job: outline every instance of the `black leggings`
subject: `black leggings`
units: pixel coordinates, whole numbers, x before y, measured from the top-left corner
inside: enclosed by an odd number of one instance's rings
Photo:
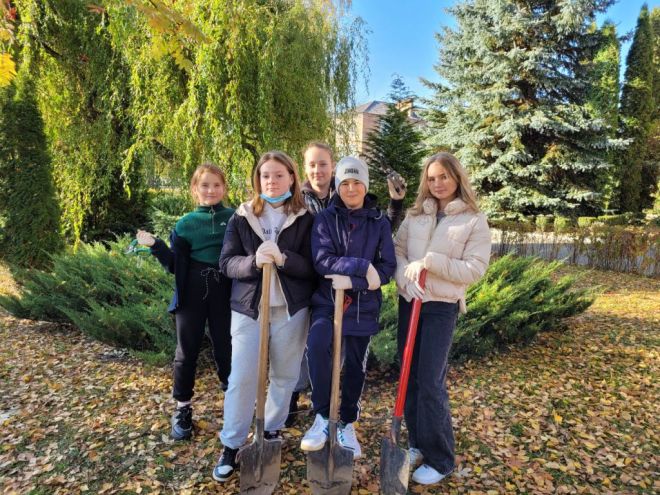
[[[177,309],[175,315],[176,321],[177,345],[174,362],[173,379],[173,397],[177,400],[183,402],[189,401],[193,396],[198,355],[200,351],[207,321],[218,378],[223,384],[227,384],[231,365],[231,337],[230,333],[231,319],[230,303],[231,287],[231,280],[219,273],[217,267],[197,262],[191,261],[186,280],[182,306]]]

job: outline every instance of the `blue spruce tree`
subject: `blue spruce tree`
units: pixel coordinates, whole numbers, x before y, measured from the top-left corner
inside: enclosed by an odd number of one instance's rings
[[[456,27],[446,29],[436,36],[440,43],[440,61],[435,67],[443,82],[431,85],[436,93],[429,103],[431,110],[430,122],[435,123],[429,144],[453,149],[470,171],[474,185],[481,195],[484,211],[508,216],[549,213],[574,216],[596,214],[602,209],[603,196],[598,189],[603,170],[609,167],[607,152],[621,142],[608,138],[607,124],[593,115],[588,106],[590,63],[599,47],[598,33],[591,28],[597,13],[605,11],[614,0],[508,0],[466,0],[449,9],[456,19]]]

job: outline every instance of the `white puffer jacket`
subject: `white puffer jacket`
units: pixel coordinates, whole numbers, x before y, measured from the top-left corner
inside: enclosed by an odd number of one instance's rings
[[[455,199],[446,206],[444,212],[446,216],[437,222],[437,201],[431,197],[423,202],[424,213],[416,216],[407,214],[394,239],[397,267],[395,278],[400,294],[409,302],[410,298],[404,289],[408,282],[404,274],[407,265],[411,262],[423,259],[427,271],[426,292],[422,302],[432,301],[459,302],[461,312],[466,313],[465,292],[467,287],[481,278],[485,272],[489,262],[491,247],[490,231],[484,213],[473,213],[461,199]]]

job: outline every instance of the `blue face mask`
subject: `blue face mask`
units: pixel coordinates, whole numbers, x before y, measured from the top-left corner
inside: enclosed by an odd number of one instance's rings
[[[275,204],[284,201],[292,196],[292,194],[290,190],[287,191],[287,192],[277,197],[269,197],[262,193],[260,194],[260,198],[267,202],[271,204]]]

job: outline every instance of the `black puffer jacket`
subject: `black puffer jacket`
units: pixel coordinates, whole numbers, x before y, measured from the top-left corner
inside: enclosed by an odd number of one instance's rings
[[[231,309],[254,319],[258,318],[258,312],[262,286],[261,270],[257,268],[255,261],[256,251],[263,241],[260,224],[249,203],[242,203],[230,220],[226,230],[220,260],[220,269],[222,273],[233,280],[231,296]],[[283,266],[276,269],[287,305],[288,314],[292,316],[301,309],[310,305],[310,299],[316,287],[318,276],[314,269],[312,261],[310,236],[314,217],[304,209],[295,214],[290,214],[283,225],[277,240],[277,245],[286,258]]]

